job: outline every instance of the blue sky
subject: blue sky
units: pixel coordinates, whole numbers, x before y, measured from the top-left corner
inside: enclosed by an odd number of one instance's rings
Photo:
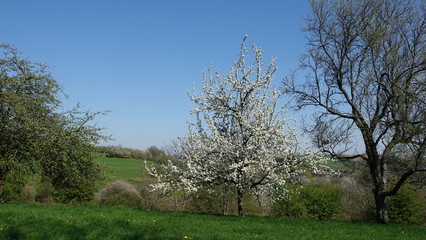
[[[105,0],[101,1],[19,0],[1,2],[0,26],[1,32],[0,42],[12,44],[32,60],[45,63],[52,67],[53,76],[62,84],[65,92],[70,96],[65,105],[70,106],[79,101],[87,108],[94,111],[103,110],[112,110],[109,114],[98,119],[96,123],[108,129],[104,132],[110,134],[116,139],[105,144],[144,149],[152,145],[162,146],[177,136],[185,135],[187,124],[192,118],[188,112],[194,107],[186,95],[194,83],[198,87],[202,80],[202,71],[211,64],[223,73],[228,71],[232,63],[236,60],[241,42],[245,34],[249,35],[248,44],[254,43],[263,49],[266,61],[276,56],[279,69],[275,79],[277,86],[289,71],[297,66],[299,55],[305,50],[305,36],[300,30],[309,7],[308,0],[291,0],[233,1],[229,0],[207,1],[164,0],[156,1]],[[298,117],[289,113],[288,117]]]

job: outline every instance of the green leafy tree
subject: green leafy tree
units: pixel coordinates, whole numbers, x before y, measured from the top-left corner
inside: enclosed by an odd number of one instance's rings
[[[56,189],[54,193],[57,199],[62,202],[90,200],[95,190],[95,184],[102,177],[101,169],[94,161],[96,149],[93,145],[102,139],[107,139],[101,133],[101,129],[88,123],[102,112],[81,111],[79,106],[67,112],[60,112],[61,106],[61,99],[64,95],[59,84],[51,75],[47,66],[43,64],[31,62],[28,58],[21,57],[20,53],[10,45],[2,44],[0,48],[2,56],[0,61],[0,193],[3,199],[13,199],[13,194],[19,192],[27,180],[35,175],[41,175],[44,182],[51,182]]]

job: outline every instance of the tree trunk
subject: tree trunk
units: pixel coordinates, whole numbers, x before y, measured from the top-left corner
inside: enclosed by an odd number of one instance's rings
[[[238,212],[238,216],[244,216],[244,214],[242,202],[243,194],[243,190],[238,187],[237,188],[237,198]]]
[[[175,211],[179,211],[178,208],[178,202],[177,191],[174,192],[175,206]]]
[[[229,197],[229,190],[228,185],[224,184],[222,187],[222,196],[221,201],[222,215],[228,215],[229,211],[229,206],[230,202]]]
[[[389,213],[388,209],[386,196],[385,196],[382,194],[376,189],[373,190],[375,200],[376,210],[376,221],[379,223],[383,224],[387,224],[389,221]]]

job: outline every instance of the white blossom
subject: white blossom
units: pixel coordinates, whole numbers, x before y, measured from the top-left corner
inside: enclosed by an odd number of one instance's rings
[[[272,86],[273,76],[277,69],[274,58],[266,67],[263,62],[261,49],[253,44],[252,50],[254,57],[252,65],[246,66],[246,56],[249,52],[245,47],[243,42],[238,61],[234,63],[227,75],[221,75],[210,67],[203,75],[202,93],[198,94],[193,86],[193,92],[189,96],[196,106],[191,113],[196,115],[197,122],[189,125],[187,136],[180,139],[182,158],[179,162],[170,162],[164,167],[165,173],[159,175],[157,171],[149,170],[160,182],[154,186],[158,189],[177,187],[190,192],[209,185],[232,184],[236,186],[239,204],[244,194],[251,193],[258,195],[267,196],[275,186],[285,184],[292,181],[306,169],[317,171],[315,162],[322,160],[317,155],[300,152],[301,147],[295,130],[291,125],[293,119],[284,117],[284,109],[279,107],[279,100],[283,93]],[[239,205],[239,212],[242,215],[242,205]]]

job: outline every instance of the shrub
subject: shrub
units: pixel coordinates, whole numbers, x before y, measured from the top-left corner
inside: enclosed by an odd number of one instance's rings
[[[417,224],[421,223],[422,219],[422,210],[424,206],[424,203],[416,192],[408,187],[402,187],[395,196],[390,197],[388,202],[390,222],[397,223],[413,224]]]
[[[53,193],[53,200],[59,203],[70,204],[77,204],[86,203],[92,201],[93,201],[94,196],[94,192],[93,187],[89,186],[86,188],[83,187],[79,188],[62,188],[56,189]]]
[[[52,183],[46,181],[41,183],[40,183],[38,187],[37,194],[36,198],[38,202],[45,204],[50,204],[54,203],[53,197],[53,193],[55,190],[55,189]]]
[[[201,189],[196,192],[191,194],[189,200],[188,208],[186,210],[190,212],[196,213],[217,214],[225,214],[222,212],[224,212],[222,208],[220,195],[218,191],[212,190],[210,191],[206,189]]]
[[[369,187],[356,181],[353,177],[344,177],[342,180],[342,185],[345,191],[344,197],[342,199],[342,220],[349,221],[365,221],[374,220],[375,216],[374,209],[374,201],[373,196],[371,193],[371,187]]]
[[[338,186],[329,184],[310,184],[312,185],[298,186],[291,186],[286,188],[286,196],[275,200],[273,211],[274,215],[291,217],[324,220],[338,220],[341,215],[340,203],[344,193],[342,188]]]
[[[121,180],[117,180],[109,185],[109,186],[101,191],[98,197],[98,203],[110,206],[121,206],[140,207],[142,200],[140,193],[136,190],[134,186],[126,182]]]
[[[155,146],[151,146],[145,150],[146,154],[146,160],[150,160],[156,162],[157,162],[165,164],[169,158],[164,152],[164,151],[160,149]]]
[[[29,184],[25,184],[21,191],[22,199],[25,203],[35,203],[37,192],[36,186],[33,185],[35,184],[27,183]]]
[[[302,191],[302,195],[305,200],[309,218],[323,220],[337,220],[340,216],[340,203],[343,196],[343,191],[340,187],[335,185],[327,184],[328,185],[316,186],[306,186]]]
[[[142,205],[146,208],[150,210],[159,211],[188,211],[187,206],[191,206],[192,203],[188,200],[190,196],[188,196],[185,192],[175,191],[154,191],[151,185],[157,183],[157,181],[153,179],[143,179],[138,189],[142,198]]]
[[[104,154],[108,157],[117,158],[129,158],[136,159],[145,160],[147,159],[147,155],[144,151],[136,149],[129,148],[125,148],[121,146],[98,146],[97,148],[99,152]]]
[[[21,200],[21,193],[23,186],[20,182],[14,181],[5,181],[5,182],[2,188],[2,192],[1,199],[2,201],[11,202],[16,202]]]
[[[277,216],[283,216],[297,218],[307,218],[308,215],[307,210],[305,203],[302,198],[301,192],[298,190],[302,186],[295,185],[291,186],[288,186],[284,189],[279,189],[279,193],[277,193],[275,197],[277,198],[274,203],[272,209],[273,214]]]
[[[35,201],[36,188],[35,187],[39,181],[40,176],[36,175],[31,175],[26,171],[24,166],[22,166],[21,170],[14,170],[16,169],[11,170],[9,175],[7,175],[2,188],[1,200],[6,201],[15,202],[19,202],[34,203]]]

